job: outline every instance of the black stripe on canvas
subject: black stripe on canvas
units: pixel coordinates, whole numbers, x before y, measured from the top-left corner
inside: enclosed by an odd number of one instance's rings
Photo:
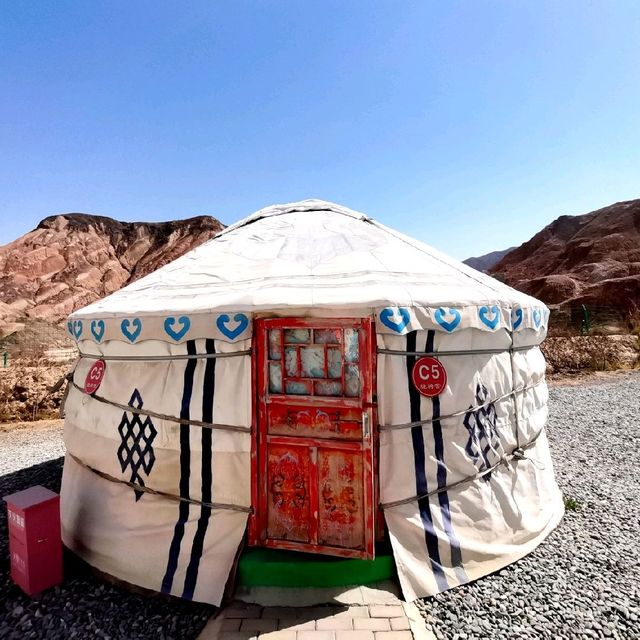
[[[196,533],[193,541],[189,565],[187,569],[182,597],[191,600],[195,590],[205,537],[212,510],[209,506],[202,505]],[[212,429],[202,429],[201,488],[202,501],[206,503],[212,503]],[[213,410],[215,390],[216,366],[216,358],[209,358],[206,363],[203,389],[202,418],[203,422],[213,422]],[[206,352],[210,354],[215,353],[215,344],[213,339],[206,339]]]
[[[434,576],[440,592],[449,588],[440,559],[438,540],[433,524],[430,506],[428,497],[418,499],[419,511],[425,534],[425,541]],[[426,475],[423,427],[419,425],[411,429],[416,482],[416,492],[418,496],[428,494],[428,485]],[[406,356],[407,375],[411,420],[412,422],[421,420],[421,395],[415,387],[412,380],[412,372],[417,356]],[[417,331],[412,331],[407,334],[407,352],[416,352]]]
[[[180,549],[186,523],[189,516],[189,503],[181,501],[179,505],[179,513],[169,551],[168,562],[161,589],[162,593],[169,593],[172,587],[174,576],[177,568]],[[189,499],[189,486],[191,457],[189,435],[190,437],[190,429],[188,424],[180,423],[180,479],[179,486],[180,496]],[[180,418],[186,420],[190,419],[190,405],[193,388],[194,375],[197,362],[196,358],[187,361],[184,373],[183,390],[180,414]],[[193,339],[186,342],[188,355],[196,355],[196,344]]]
[[[437,494],[442,515],[445,532],[449,539],[451,550],[451,562],[461,583],[467,583],[468,579],[462,565],[461,546],[452,526],[448,493],[444,491]],[[447,485],[447,470],[444,461],[444,443],[441,423],[439,419],[441,413],[439,396],[433,396],[432,401],[432,425],[434,437],[434,445],[437,464],[437,486],[439,490]],[[428,330],[425,352],[435,352],[435,331]]]

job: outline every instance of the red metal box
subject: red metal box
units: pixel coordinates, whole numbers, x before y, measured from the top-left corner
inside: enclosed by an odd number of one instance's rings
[[[7,505],[7,511],[9,535],[9,547],[11,566],[11,577],[29,596],[62,582],[62,544],[61,540],[59,495],[41,486],[35,486],[3,498]]]

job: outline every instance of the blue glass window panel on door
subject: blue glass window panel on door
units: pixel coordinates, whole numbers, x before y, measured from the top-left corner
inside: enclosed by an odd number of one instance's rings
[[[301,373],[301,377],[323,378],[325,376],[324,365],[324,349],[321,345],[320,347],[300,347]]]
[[[315,395],[320,396],[342,396],[342,383],[339,381],[316,381],[315,384]]]
[[[281,359],[281,331],[278,329],[273,329],[269,331],[269,359],[273,360],[277,360]]]
[[[340,344],[341,330],[339,329],[315,329],[314,332],[314,342],[317,344]]]
[[[312,395],[312,383],[309,381],[301,381],[287,380],[285,383],[285,390],[287,394],[294,395]]]
[[[345,369],[345,395],[349,397],[358,397],[360,394],[360,375],[358,366],[353,365],[347,365]]]
[[[288,377],[298,377],[298,361],[297,348],[293,347],[285,347],[285,372]]]
[[[284,329],[284,339],[286,344],[292,344],[309,343],[310,339],[310,329]]]
[[[269,362],[269,391],[272,393],[282,393],[282,367],[280,362]]]
[[[345,329],[344,335],[345,337],[345,360],[349,363],[355,363],[359,362],[359,330],[355,329]]]
[[[342,351],[338,348],[329,348],[327,353],[328,377],[331,378],[342,378]]]

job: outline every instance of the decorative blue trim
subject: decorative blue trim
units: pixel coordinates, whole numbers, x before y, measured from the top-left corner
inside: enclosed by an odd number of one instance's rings
[[[168,336],[174,340],[178,341],[183,338],[190,329],[191,323],[189,317],[182,315],[176,321],[176,318],[172,316],[168,317],[164,320],[164,329]],[[182,328],[176,331],[173,327],[176,323],[181,324]]]
[[[381,311],[379,315],[380,321],[388,328],[398,333],[402,333],[410,321],[410,313],[408,309],[404,307],[400,307],[396,308],[386,308]],[[397,321],[393,319],[397,314],[399,314],[401,320]]]
[[[437,323],[444,329],[449,332],[452,332],[459,324],[461,320],[461,314],[456,308],[445,308],[441,307],[435,310],[434,317]],[[453,316],[453,319],[449,321],[445,320],[445,315],[449,315]]]
[[[90,326],[91,332],[98,343],[101,341],[104,336],[105,330],[105,324],[104,320],[92,320]]]
[[[542,313],[540,309],[538,308],[534,308],[532,312],[532,316],[534,324],[536,329],[540,328],[542,317]]]
[[[75,320],[73,323],[73,333],[77,341],[81,336],[83,331],[83,322],[80,320]]]
[[[217,319],[216,324],[220,332],[230,340],[233,340],[243,333],[250,323],[246,315],[241,313],[234,314],[234,321],[238,323],[238,324],[233,330],[226,326],[230,322],[230,318],[228,314],[222,314]]]
[[[142,328],[142,323],[139,318],[135,318],[132,320],[126,319],[122,320],[121,325],[120,324],[122,334],[131,342],[133,342],[137,339],[141,332]],[[130,324],[137,328],[132,331],[128,330]]]
[[[494,305],[490,307],[484,306],[480,307],[478,314],[481,321],[488,327],[493,330],[498,326],[500,320],[500,316],[499,311],[497,306]],[[490,319],[489,314],[493,315]]]
[[[511,317],[512,327],[513,331],[516,331],[522,323],[523,319],[523,309],[518,307],[511,310]]]

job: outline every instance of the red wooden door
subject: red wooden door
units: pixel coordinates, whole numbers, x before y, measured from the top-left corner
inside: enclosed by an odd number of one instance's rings
[[[257,429],[253,454],[254,488],[253,503],[258,509],[250,521],[249,544],[362,558],[374,558],[374,479],[372,386],[373,381],[372,324],[370,320],[352,319],[308,320],[279,318],[256,320],[254,362],[257,390]]]

